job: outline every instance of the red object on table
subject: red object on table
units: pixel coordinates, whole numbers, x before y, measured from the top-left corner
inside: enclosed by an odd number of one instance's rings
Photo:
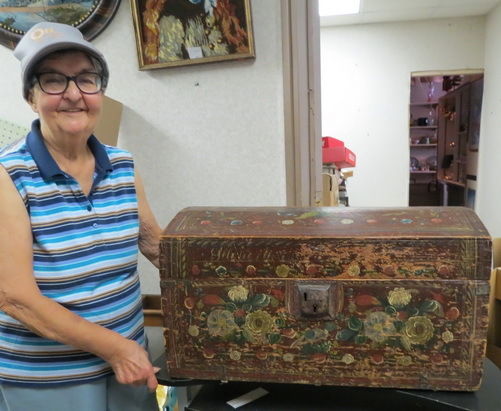
[[[342,141],[332,137],[327,136],[322,138],[322,162],[325,164],[329,164],[334,163],[338,169],[342,169],[340,168],[355,167],[356,165],[356,155],[352,151],[345,147],[344,143]]]

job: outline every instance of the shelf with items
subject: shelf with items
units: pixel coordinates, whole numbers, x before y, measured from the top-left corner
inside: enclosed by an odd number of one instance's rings
[[[466,184],[455,181],[446,178],[444,179],[438,179],[439,182],[445,183],[456,186],[464,188],[465,186],[466,188]]]
[[[409,130],[408,139],[410,160],[409,165],[409,206],[435,206],[440,204],[440,187],[437,182],[438,170],[438,149],[439,143],[438,139],[439,131],[439,99],[444,94],[441,76],[413,76],[411,80],[409,114]]]
[[[438,105],[436,101],[425,102],[419,101],[410,104],[409,144],[410,150],[410,185],[433,184],[436,182],[437,170],[437,133],[438,129],[437,118],[437,109]]]
[[[426,132],[417,133],[411,130],[409,139],[410,153],[410,172],[413,174],[422,174],[427,175],[427,177],[423,177],[415,181],[414,183],[427,183],[436,178],[437,162],[437,139],[436,130],[426,130]],[[429,179],[426,181],[421,181],[424,179]],[[412,180],[410,184],[414,184]]]
[[[412,102],[411,101],[410,106],[433,106],[438,105],[438,101],[430,101],[428,102]]]

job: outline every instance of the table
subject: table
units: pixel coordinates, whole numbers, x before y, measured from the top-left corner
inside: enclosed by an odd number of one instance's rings
[[[387,411],[393,409],[399,409],[407,411],[450,411],[454,410],[471,411],[501,411],[501,372],[492,361],[485,359],[483,380],[479,390],[475,392],[456,392],[354,387],[326,386],[314,386],[310,385],[243,382],[227,382],[180,379],[171,379],[165,371],[165,358],[163,355],[153,363],[161,369],[157,375],[160,384],[179,386],[203,384],[201,389],[185,410],[190,411],[230,411],[234,409],[225,403],[260,386],[270,393],[253,402],[238,408],[239,411],[327,411]]]

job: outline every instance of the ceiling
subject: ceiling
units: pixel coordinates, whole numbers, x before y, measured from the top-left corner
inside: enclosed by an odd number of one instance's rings
[[[441,18],[484,15],[490,12],[501,0],[361,0],[361,13],[353,15],[333,16],[320,17],[320,22],[321,26],[360,24],[382,22],[407,21]]]

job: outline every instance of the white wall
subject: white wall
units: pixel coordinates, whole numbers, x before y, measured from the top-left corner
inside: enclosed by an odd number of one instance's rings
[[[151,205],[162,227],[183,207],[196,205],[231,206],[284,205],[286,201],[281,30],[280,1],[252,0],[252,12],[257,59],[253,61],[237,61],[149,71],[138,71],[136,48],[129,2],[123,1],[115,18],[110,25],[94,42],[107,58],[112,76],[107,94],[125,105],[123,113],[119,144],[133,153],[144,181]],[[29,124],[34,117],[22,99],[19,77],[19,65],[9,49],[0,46],[0,88],[3,96],[0,100],[0,117],[22,124]],[[158,271],[141,259],[140,266],[144,293],[159,293]]]
[[[321,27],[322,93],[322,135],[329,135],[342,140],[358,157],[354,175],[346,182],[351,206],[408,206],[409,165],[409,105],[411,73],[415,71],[464,69],[483,68],[484,59],[484,43],[485,17],[471,17],[453,19],[328,27]]]
[[[499,47],[499,40],[501,36],[501,6],[499,6],[488,15],[486,24],[485,59],[485,76],[479,152],[479,164],[477,200],[476,210],[493,237],[501,237],[501,147],[500,128],[501,106],[501,89],[499,82],[501,75],[501,53]]]

